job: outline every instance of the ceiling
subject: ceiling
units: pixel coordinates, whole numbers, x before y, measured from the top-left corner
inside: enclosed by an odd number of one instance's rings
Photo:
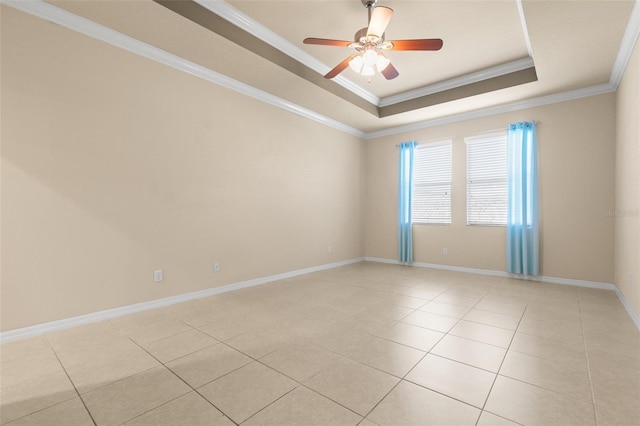
[[[616,87],[615,76],[621,73],[638,36],[640,7],[635,0],[610,1],[606,0],[543,1],[519,0],[418,1],[378,0],[378,5],[391,7],[395,12],[386,32],[386,39],[439,38],[444,40],[443,49],[432,52],[391,51],[387,55],[401,75],[388,81],[378,74],[369,80],[348,69],[331,81],[321,76],[353,52],[350,48],[304,45],[302,39],[312,37],[352,40],[356,31],[367,25],[367,12],[360,0],[184,0],[180,1],[66,0],[35,1],[38,11],[26,10],[75,29],[129,49],[159,60],[294,112],[361,136],[370,137],[434,123],[453,117],[470,117],[484,112],[611,91]],[[115,31],[108,34],[89,27],[93,22]],[[25,10],[25,2],[2,0],[5,4]],[[126,43],[117,38],[118,33],[128,36]]]

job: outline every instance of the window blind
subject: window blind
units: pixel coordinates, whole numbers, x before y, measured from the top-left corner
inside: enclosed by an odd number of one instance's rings
[[[414,167],[414,186],[412,202],[412,222],[420,224],[451,224],[451,140],[431,143],[418,145],[415,152]]]
[[[507,136],[506,132],[491,133],[465,138],[467,153],[467,225],[506,226],[507,210],[507,153],[506,146]]]

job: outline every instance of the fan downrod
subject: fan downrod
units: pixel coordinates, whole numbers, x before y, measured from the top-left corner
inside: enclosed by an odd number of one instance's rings
[[[361,2],[367,10],[368,14],[368,24],[371,20],[371,17],[372,11],[377,1],[378,0],[361,0]]]
[[[393,14],[393,9],[386,7],[374,7],[378,0],[359,0],[368,11],[368,26],[357,31],[353,41],[318,38],[309,37],[303,40],[304,44],[344,47],[355,49],[355,53],[346,58],[326,74],[323,76],[328,79],[334,78],[348,67],[360,74],[369,76],[374,74],[374,66],[378,68],[379,72],[388,80],[398,77],[399,73],[382,52],[388,50],[411,51],[433,51],[442,49],[443,41],[440,39],[416,39],[385,41],[385,31]]]

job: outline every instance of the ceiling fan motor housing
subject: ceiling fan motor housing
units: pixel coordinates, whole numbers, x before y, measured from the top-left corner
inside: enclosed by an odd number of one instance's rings
[[[368,28],[366,27],[364,28],[362,28],[355,33],[354,37],[354,41],[357,43],[362,41],[364,37],[365,40]]]
[[[380,42],[384,41],[384,33],[381,38],[374,35],[367,36],[368,26],[357,31],[354,36],[354,42],[363,44],[370,43],[377,44]]]
[[[369,29],[365,27],[356,32],[354,38],[354,42],[348,46],[354,48],[359,52],[363,52],[367,50],[373,50],[377,51],[384,50],[389,50],[393,48],[393,44],[390,42],[385,42],[385,36],[384,32],[381,38],[375,35],[367,35],[368,30]]]
[[[346,58],[323,77],[330,79],[334,77],[350,66],[357,73],[368,76],[374,75],[374,65],[387,80],[395,79],[399,74],[388,58],[384,55],[383,51],[392,50],[439,50],[443,43],[441,39],[420,39],[385,41],[385,31],[393,14],[393,9],[386,7],[374,7],[376,0],[360,0],[367,9],[368,15],[368,26],[357,31],[354,36],[354,43],[349,41],[318,38],[305,38],[302,43],[354,48],[357,52]]]

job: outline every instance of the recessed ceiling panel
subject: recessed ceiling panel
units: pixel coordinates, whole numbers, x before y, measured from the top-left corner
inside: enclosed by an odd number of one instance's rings
[[[389,81],[378,75],[369,80],[347,69],[341,74],[369,92],[372,96],[344,95],[345,88],[333,81],[323,86],[307,76],[312,71],[316,80],[322,77],[303,63],[286,68],[243,46],[151,0],[45,0],[50,3],[83,17],[307,109],[366,132],[374,132],[388,128],[515,103],[574,90],[608,85],[635,0],[521,0],[521,11],[517,0],[431,1],[378,0],[380,5],[395,9],[386,31],[386,39],[442,38],[445,44],[441,50],[424,52],[392,51],[387,55],[400,73],[399,77]],[[360,0],[228,0],[196,0],[202,4],[209,2],[233,8],[241,15],[247,16],[327,66],[327,71],[350,54],[351,49],[302,44],[304,37],[317,37],[352,40],[355,32],[367,25],[367,11]],[[486,85],[494,77],[489,69],[505,69],[504,76],[526,70],[538,79],[525,79],[513,86],[506,84]],[[469,88],[488,87],[489,93],[465,90]],[[524,67],[513,69],[514,63],[525,63]],[[452,95],[465,92],[462,98]],[[259,43],[269,43],[264,37]]]
[[[392,8],[395,12],[386,31],[386,39],[442,38],[445,44],[441,50],[431,52],[391,51],[386,54],[400,73],[400,77],[388,81],[378,74],[370,80],[355,73],[349,69],[343,72],[344,76],[354,81],[381,98],[519,59],[528,56],[527,48],[516,1],[409,1],[379,0],[378,5]],[[314,37],[353,40],[355,32],[367,25],[367,11],[360,0],[332,1],[242,1],[227,2],[239,10],[331,67],[337,64],[354,51],[350,48],[304,45],[301,41],[307,37]]]

